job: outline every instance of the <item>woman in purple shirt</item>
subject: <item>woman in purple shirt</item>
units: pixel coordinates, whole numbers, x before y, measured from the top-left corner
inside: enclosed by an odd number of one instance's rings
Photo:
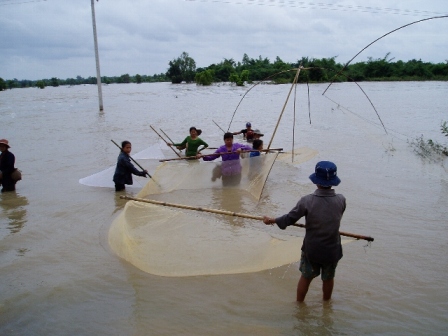
[[[221,156],[222,158],[221,173],[223,177],[223,183],[225,178],[226,177],[240,175],[242,168],[240,161],[240,153],[243,151],[249,151],[253,149],[249,146],[238,143],[233,143],[233,139],[234,137],[232,133],[228,132],[224,134],[224,145],[220,146],[214,153],[214,154],[202,156],[204,161],[212,161],[216,159]]]

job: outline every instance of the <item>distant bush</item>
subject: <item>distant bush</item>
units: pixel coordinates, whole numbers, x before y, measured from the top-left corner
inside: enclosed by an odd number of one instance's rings
[[[442,160],[448,156],[448,149],[447,145],[444,145],[430,139],[424,139],[422,134],[421,136],[414,139],[414,140],[410,141],[410,145],[414,148],[414,150],[417,154],[423,158],[427,159],[434,162]],[[443,121],[441,125],[441,133],[448,137],[448,126],[447,121]]]

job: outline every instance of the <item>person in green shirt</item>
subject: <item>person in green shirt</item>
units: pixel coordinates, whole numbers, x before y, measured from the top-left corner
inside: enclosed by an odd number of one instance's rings
[[[199,138],[199,134],[201,134],[201,130],[199,130],[195,127],[190,127],[190,136],[188,136],[180,143],[168,143],[167,142],[168,146],[176,146],[178,149],[183,148],[181,149],[186,148],[186,154],[185,152],[186,157],[191,157],[196,156],[204,149],[208,147],[208,145],[206,142]],[[200,149],[199,148],[200,146],[204,146]]]

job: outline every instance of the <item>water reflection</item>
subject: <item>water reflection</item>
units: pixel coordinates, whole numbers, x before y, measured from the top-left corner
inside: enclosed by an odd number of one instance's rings
[[[18,195],[16,191],[1,194],[1,200],[0,204],[2,209],[2,213],[8,222],[7,228],[9,229],[11,233],[16,233],[20,231],[23,227],[27,221],[26,216],[27,211],[26,207],[29,203],[27,197]]]
[[[223,187],[237,186],[240,184],[242,176],[241,173],[242,168],[240,160],[227,160],[229,161],[224,161],[214,167],[211,180],[214,181],[221,178]]]
[[[115,192],[114,196],[115,206],[113,213],[114,214],[123,209],[126,204],[127,200],[119,198],[121,197],[119,196],[126,195],[126,192],[124,191],[120,192]]]
[[[297,309],[294,317],[297,319],[297,324],[293,326],[299,335],[332,335],[336,333],[333,326],[334,322],[334,314],[331,301],[312,305],[305,302],[297,304]]]

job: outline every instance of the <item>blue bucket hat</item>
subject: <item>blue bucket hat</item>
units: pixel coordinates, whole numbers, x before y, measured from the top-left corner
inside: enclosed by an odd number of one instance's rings
[[[247,122],[246,125],[246,127],[251,127],[251,123],[249,122]]]
[[[333,186],[337,186],[341,181],[337,176],[337,166],[333,162],[327,161],[321,161],[316,164],[315,168],[315,172],[309,176],[310,179],[314,184],[319,185],[326,187]]]

